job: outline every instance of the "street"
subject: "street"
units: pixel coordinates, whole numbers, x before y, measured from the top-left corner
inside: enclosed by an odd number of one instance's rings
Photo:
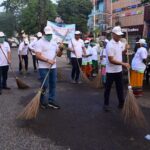
[[[146,134],[150,134],[150,103],[149,99],[150,95],[150,85],[145,87],[144,92],[145,90],[144,96],[138,100],[142,106],[142,108],[149,126],[145,129],[132,126],[127,126],[123,121],[121,115],[121,111],[116,108],[118,103],[115,88],[111,92],[111,105],[113,109],[112,112],[107,113],[103,111],[103,89],[96,89],[89,87],[86,83],[74,85],[70,83],[70,67],[67,63],[65,57],[58,59],[58,67],[62,68],[61,71],[63,79],[58,81],[57,86],[57,103],[61,106],[61,110],[56,110],[48,109],[44,110],[40,109],[37,119],[29,121],[24,121],[16,119],[17,116],[26,105],[35,95],[40,85],[38,78],[38,73],[33,71],[31,56],[30,55],[29,68],[29,72],[26,76],[18,75],[20,78],[32,87],[26,90],[18,90],[16,84],[11,72],[9,72],[8,86],[11,87],[11,91],[4,91],[0,98],[1,103],[0,108],[0,150],[150,150],[150,141],[146,141],[144,138]],[[17,52],[14,48],[12,51],[12,66],[18,74],[18,59]]]

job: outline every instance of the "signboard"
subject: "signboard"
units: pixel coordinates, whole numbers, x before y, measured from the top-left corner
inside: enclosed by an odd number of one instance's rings
[[[64,24],[61,26],[57,26],[57,24],[53,22],[49,21],[47,21],[47,25],[50,26],[53,32],[53,38],[57,43],[62,42],[62,41],[67,42],[74,37],[75,29],[75,24]]]

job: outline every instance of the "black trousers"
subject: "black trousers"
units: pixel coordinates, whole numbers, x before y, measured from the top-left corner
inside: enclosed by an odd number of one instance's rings
[[[37,62],[36,55],[32,55],[33,63],[34,70],[37,70],[37,65],[36,67]]]
[[[79,66],[80,66],[81,68],[82,62],[82,58],[71,58],[72,70],[71,76],[72,80],[78,81],[79,79],[80,74],[80,70]],[[79,65],[77,64],[79,63]],[[77,63],[77,61],[78,61],[78,62]]]
[[[115,82],[117,95],[118,96],[119,104],[119,105],[123,105],[124,103],[124,99],[123,84],[123,76],[122,72],[118,72],[120,73],[107,73],[106,76],[106,82],[104,94],[104,105],[109,105],[109,100],[111,89],[113,82]]]
[[[9,66],[0,66],[0,91],[3,87],[7,87],[7,82],[8,74]]]
[[[19,54],[19,71],[23,70],[22,69],[22,64],[23,62],[21,61],[24,61],[25,67],[26,72],[28,69],[28,55],[22,55],[20,56]],[[20,59],[20,57],[21,57],[21,58]]]

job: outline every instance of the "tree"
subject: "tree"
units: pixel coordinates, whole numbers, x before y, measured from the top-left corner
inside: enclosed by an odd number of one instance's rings
[[[86,32],[87,30],[87,23],[88,15],[89,15],[92,8],[92,4],[90,0],[59,0],[58,3],[57,10],[59,15],[61,16],[65,23],[74,24],[76,24],[77,30],[81,30],[82,32]]]
[[[142,3],[146,3],[150,2],[150,0],[142,0]]]

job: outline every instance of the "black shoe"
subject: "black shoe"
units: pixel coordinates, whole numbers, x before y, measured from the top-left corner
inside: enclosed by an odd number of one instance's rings
[[[59,106],[52,102],[49,102],[48,105],[48,107],[55,109],[60,109],[60,106]]]
[[[48,107],[48,105],[46,104],[40,104],[40,107],[43,109],[47,109]]]
[[[107,105],[104,105],[103,108],[104,111],[107,112],[111,111],[111,107]]]
[[[3,87],[4,90],[10,90],[12,88],[7,87]]]

